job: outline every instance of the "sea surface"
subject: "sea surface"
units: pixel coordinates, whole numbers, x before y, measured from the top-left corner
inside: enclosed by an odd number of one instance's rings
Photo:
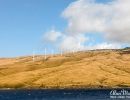
[[[8,89],[10,90],[0,90],[0,100],[130,100],[129,95],[130,89],[16,89],[12,90]],[[120,93],[118,94],[113,94],[115,93]],[[124,93],[126,94],[123,94]]]

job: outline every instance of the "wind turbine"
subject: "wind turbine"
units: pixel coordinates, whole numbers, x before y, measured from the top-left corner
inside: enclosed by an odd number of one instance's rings
[[[35,60],[35,51],[33,51],[33,56],[32,54],[33,63]]]
[[[75,49],[73,49],[72,51],[73,55],[75,53]]]
[[[78,45],[78,49],[80,52],[81,47],[81,43],[79,41]]]
[[[44,58],[46,61],[47,56],[46,58],[46,47],[44,50]]]
[[[60,54],[62,57],[63,53],[62,48],[60,51]]]

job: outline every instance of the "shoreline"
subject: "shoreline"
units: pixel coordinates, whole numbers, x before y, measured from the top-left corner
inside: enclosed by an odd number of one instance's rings
[[[108,90],[117,89],[115,90],[122,89],[130,89],[130,87],[109,87],[111,88],[106,87],[108,88],[0,88],[0,92],[2,90]]]

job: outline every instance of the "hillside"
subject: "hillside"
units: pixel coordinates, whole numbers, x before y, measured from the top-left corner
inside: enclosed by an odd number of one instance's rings
[[[44,56],[40,55],[35,56],[35,61],[32,60],[32,56],[21,57],[13,58],[1,58],[0,61],[0,88],[103,88],[126,87],[130,87],[130,54],[129,50],[97,50],[93,51],[85,51],[65,54],[61,56],[62,55],[47,56],[47,59],[44,59]]]

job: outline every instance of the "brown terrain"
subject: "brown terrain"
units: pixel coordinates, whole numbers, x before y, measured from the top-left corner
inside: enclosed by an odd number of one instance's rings
[[[47,59],[44,59],[44,56],[40,55],[35,56],[35,61],[32,60],[32,56],[21,57],[13,58],[0,58],[0,88],[52,88],[115,88],[126,87],[130,87],[130,51],[128,50],[120,49],[122,50],[104,50],[84,51],[78,52],[65,54],[61,56],[62,55],[59,55],[47,56]]]

